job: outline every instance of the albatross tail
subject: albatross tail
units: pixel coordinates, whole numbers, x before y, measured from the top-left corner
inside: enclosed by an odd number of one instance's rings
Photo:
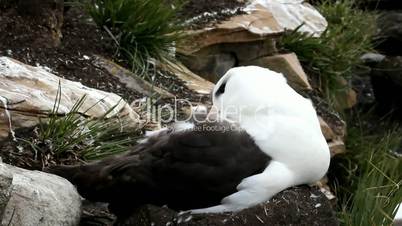
[[[76,186],[79,194],[88,200],[102,202],[112,202],[119,198],[125,191],[119,190],[120,188],[128,186],[135,189],[142,186],[141,184],[137,183],[139,178],[143,176],[144,170],[139,161],[137,156],[125,156],[125,158],[112,157],[104,160],[84,165],[68,166],[54,166],[50,167],[45,171],[60,176],[66,179]]]
[[[107,180],[107,175],[102,175],[99,171],[99,167],[95,164],[91,165],[87,165],[67,166],[53,166],[45,170],[49,173],[55,174],[62,177],[66,179],[76,186],[78,191],[80,195],[87,199],[94,201],[98,201],[107,202],[107,197],[108,191]]]
[[[149,186],[143,182],[142,178],[149,178],[147,167],[140,166],[137,156],[125,156],[123,159],[115,157],[92,163],[86,165],[72,166],[54,166],[47,169],[46,171],[62,177],[68,180],[77,187],[78,192],[86,199],[92,201],[109,203],[109,209],[114,213],[122,216],[131,213],[132,210],[138,206],[144,203],[149,199],[149,195],[143,195],[144,191],[148,191]]]

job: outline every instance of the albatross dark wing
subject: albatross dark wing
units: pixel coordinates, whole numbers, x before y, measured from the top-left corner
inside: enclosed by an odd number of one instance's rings
[[[86,198],[96,201],[105,201],[111,204],[111,208],[115,213],[122,214],[142,204],[168,205],[172,209],[183,210],[207,207],[219,204],[222,198],[236,192],[236,187],[243,178],[262,172],[270,161],[270,157],[262,152],[246,132],[237,130],[231,130],[227,124],[199,124],[192,130],[174,133],[166,133],[153,137],[143,144],[138,145],[134,150],[127,154],[87,165],[70,167],[66,166],[52,168],[50,171],[64,177],[77,185],[78,191]]]

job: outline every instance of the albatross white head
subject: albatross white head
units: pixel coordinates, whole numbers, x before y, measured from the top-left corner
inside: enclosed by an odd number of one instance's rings
[[[283,75],[265,68],[254,66],[246,66],[244,67],[238,67],[230,69],[217,83],[213,91],[213,104],[219,112],[221,117],[240,123],[242,120],[257,119],[273,114],[279,114],[287,116],[301,117],[316,121],[317,117],[310,101],[301,96],[288,85]]]

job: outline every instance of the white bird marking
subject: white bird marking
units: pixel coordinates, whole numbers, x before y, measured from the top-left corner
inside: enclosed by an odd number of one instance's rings
[[[217,83],[213,92],[213,104],[219,111],[219,117],[236,123],[251,136],[262,151],[273,159],[263,172],[243,179],[237,187],[238,191],[222,199],[221,204],[207,208],[191,210],[192,213],[215,213],[241,210],[266,201],[281,191],[292,186],[312,183],[322,178],[328,170],[330,159],[329,148],[321,131],[317,115],[311,101],[301,96],[288,85],[282,74],[263,68],[255,66],[231,68]]]

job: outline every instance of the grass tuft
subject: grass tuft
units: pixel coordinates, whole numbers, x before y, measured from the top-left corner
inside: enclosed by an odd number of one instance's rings
[[[338,208],[341,225],[349,226],[384,225],[391,225],[396,212],[396,208],[402,200],[402,194],[401,190],[402,182],[402,160],[392,152],[396,149],[401,140],[401,129],[388,123],[374,126],[368,126],[368,121],[363,121],[358,126],[350,126],[346,142],[348,153],[337,157],[333,160],[329,176],[337,182],[334,185],[338,199]]]
[[[93,0],[88,6],[88,10],[93,19],[99,27],[106,29],[113,38],[118,46],[121,57],[127,61],[133,71],[140,75],[144,75],[152,65],[154,60],[160,61],[173,60],[175,44],[181,37],[181,26],[176,15],[182,3],[173,4],[167,4],[165,0]]]
[[[41,161],[43,167],[57,163],[66,163],[80,161],[87,161],[99,159],[111,155],[128,151],[129,148],[136,143],[139,132],[132,129],[127,129],[116,119],[107,119],[106,117],[117,105],[117,104],[108,111],[100,118],[87,118],[83,116],[91,107],[83,113],[78,112],[86,100],[86,95],[79,99],[68,113],[64,115],[57,114],[60,105],[61,97],[61,90],[59,86],[54,106],[47,121],[41,121],[35,132],[35,136],[27,140],[22,140],[30,145],[35,152],[35,159]]]
[[[318,9],[328,22],[328,26],[325,32],[319,37],[314,37],[308,34],[299,32],[299,28],[294,31],[286,33],[281,41],[281,47],[288,51],[295,52],[308,72],[318,77],[318,86],[325,95],[328,100],[332,100],[338,94],[336,93],[345,89],[345,84],[340,83],[340,78],[348,79],[353,75],[353,70],[362,65],[360,58],[366,52],[373,51],[373,46],[372,42],[375,32],[375,21],[376,15],[356,8],[353,0],[340,0],[336,2],[325,0],[318,5]]]

